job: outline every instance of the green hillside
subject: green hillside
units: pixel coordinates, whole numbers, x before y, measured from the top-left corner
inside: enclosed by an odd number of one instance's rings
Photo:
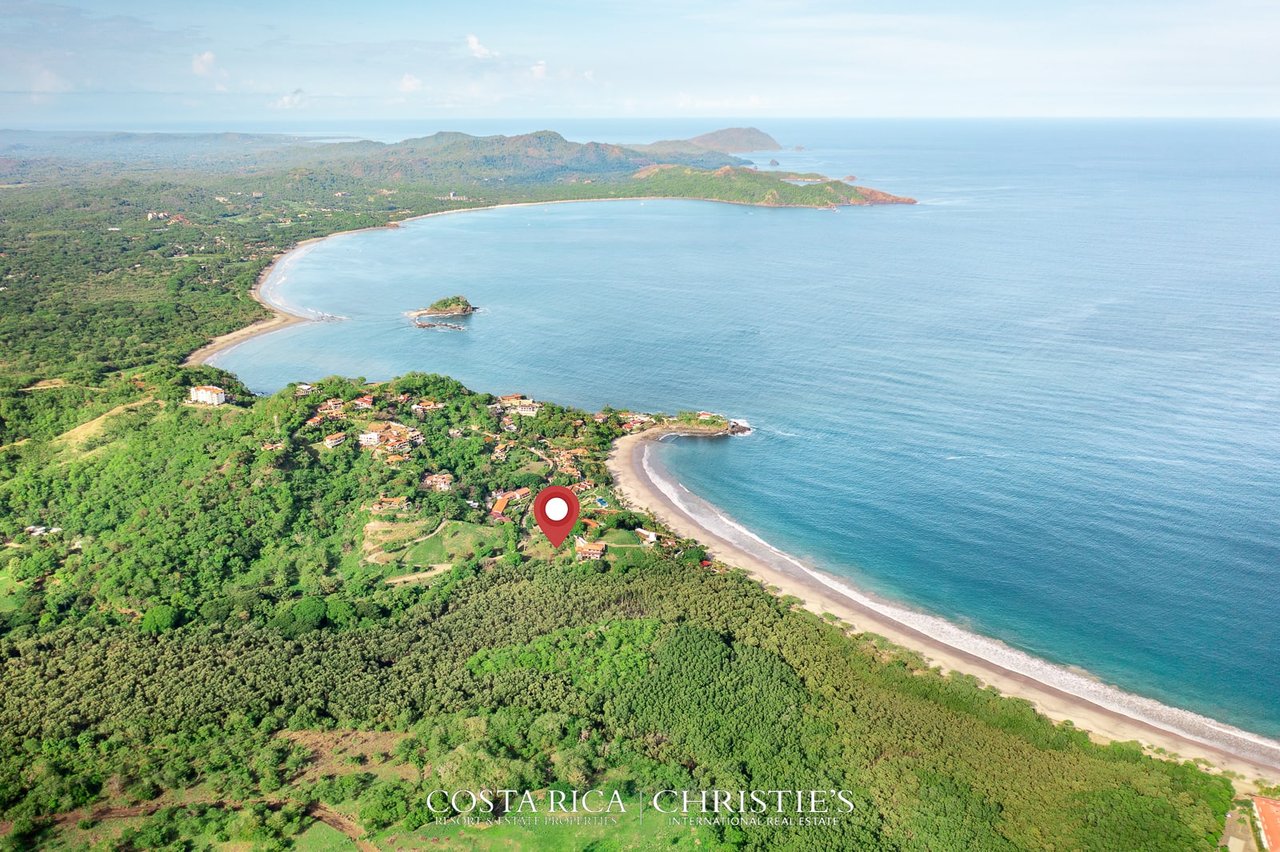
[[[701,547],[684,540],[644,548],[629,528],[656,522],[630,513],[591,512],[600,526],[580,532],[612,542],[604,560],[585,563],[546,547],[519,503],[503,525],[485,515],[484,504],[499,490],[607,478],[602,460],[621,422],[551,405],[520,422],[501,461],[485,436],[499,429],[491,400],[440,377],[412,375],[375,388],[340,379],[240,405],[212,408],[183,405],[187,385],[214,380],[239,388],[211,371],[166,369],[145,373],[133,401],[76,437],[37,441],[3,453],[0,532],[15,545],[0,550],[0,681],[0,813],[20,842],[51,842],[112,827],[109,809],[99,829],[75,829],[90,807],[156,811],[129,829],[147,845],[184,836],[197,824],[229,838],[288,838],[336,809],[364,831],[406,835],[432,823],[425,796],[430,789],[608,789],[634,803],[660,789],[845,790],[851,810],[822,825],[710,826],[705,840],[743,848],[1028,849],[1211,849],[1231,796],[1229,782],[1188,765],[1153,760],[1131,746],[1104,747],[962,677],[941,677],[912,655],[789,606],[740,573],[700,569]],[[442,571],[395,586],[385,580],[425,568],[380,558],[430,538],[445,519],[494,530]],[[420,429],[425,441],[397,465],[350,442],[330,450],[319,441],[331,430],[391,419]],[[583,450],[577,474],[523,472],[546,448]],[[373,394],[373,410],[348,407],[338,423],[307,424],[320,402]],[[289,817],[248,823],[231,808],[271,802]],[[455,487],[443,493],[421,487],[424,473],[452,472]],[[444,407],[415,416],[401,397],[431,397]],[[377,737],[382,746],[348,762],[359,737]],[[466,846],[467,829],[445,826],[428,830]],[[38,539],[23,532],[31,523],[62,528]],[[388,497],[408,498],[391,512],[376,509]]]

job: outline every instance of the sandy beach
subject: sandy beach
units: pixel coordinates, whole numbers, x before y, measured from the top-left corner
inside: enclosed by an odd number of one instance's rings
[[[1244,775],[1237,786],[1247,790],[1257,778],[1273,782],[1280,777],[1280,744],[1198,715],[1115,689],[1087,676],[1035,658],[932,616],[916,613],[853,588],[849,581],[808,567],[764,543],[710,528],[705,516],[689,509],[697,498],[654,472],[652,463],[646,465],[646,449],[677,430],[658,429],[620,438],[608,461],[620,495],[634,508],[646,511],[681,536],[699,540],[717,560],[742,569],[779,595],[799,598],[813,613],[832,613],[861,631],[875,633],[919,653],[944,670],[970,674],[1005,695],[1029,700],[1042,714],[1056,721],[1069,720],[1099,741],[1138,741],[1150,748],[1162,748],[1185,759],[1203,758],[1219,768]],[[672,499],[671,488],[682,489]]]
[[[1237,785],[1247,792],[1254,780],[1280,781],[1280,743],[1207,718],[1119,690],[1086,675],[1033,657],[945,621],[872,596],[844,579],[820,572],[752,537],[746,530],[710,529],[705,512],[692,513],[686,504],[698,501],[695,494],[673,495],[662,490],[673,485],[654,477],[645,464],[645,448],[671,431],[656,429],[619,439],[608,463],[623,498],[636,508],[647,511],[678,534],[702,542],[717,559],[744,570],[778,594],[794,596],[815,613],[831,613],[862,631],[872,632],[919,653],[944,670],[970,674],[1004,694],[1030,701],[1041,713],[1056,721],[1069,720],[1101,741],[1135,741],[1187,758],[1203,758],[1219,768],[1238,772],[1246,779]],[[217,338],[189,355],[184,364],[200,364],[250,339],[315,318],[291,312],[262,292],[292,257],[334,234],[302,241],[277,257],[260,275],[250,295],[271,312],[273,316]],[[403,222],[482,209],[602,201],[658,200],[643,197],[590,199],[482,205],[413,216]]]
[[[183,362],[184,367],[205,364],[213,357],[255,337],[308,321],[308,317],[291,313],[263,297],[262,290],[272,275],[285,260],[300,250],[325,238],[324,237],[303,241],[276,257],[260,274],[250,292],[252,298],[271,312],[271,316],[218,337],[191,353]]]

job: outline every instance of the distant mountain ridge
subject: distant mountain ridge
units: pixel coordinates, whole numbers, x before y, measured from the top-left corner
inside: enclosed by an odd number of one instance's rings
[[[770,151],[781,150],[781,144],[768,134],[754,127],[726,128],[694,137],[688,141],[701,148],[726,153],[735,153],[753,151]]]
[[[652,143],[632,145],[631,149],[671,162],[674,157],[696,157],[710,153],[726,156],[741,152],[782,150],[782,146],[773,137],[754,127],[744,128],[725,128],[684,140],[663,140]],[[749,161],[733,158],[736,164],[745,164]]]
[[[834,206],[852,204],[910,203],[904,199],[815,174],[755,170],[751,162],[724,151],[779,149],[774,138],[756,128],[726,128],[689,139],[628,146],[598,142],[575,142],[550,129],[515,135],[475,136],[450,130],[392,143],[353,139],[318,139],[274,134],[169,134],[30,132],[0,130],[0,181],[12,184],[69,179],[118,179],[128,176],[210,179],[211,174],[252,181],[258,192],[306,187],[315,201],[346,197],[387,198],[403,190],[472,203],[517,193],[556,191],[584,197],[616,197],[622,193],[698,198],[778,206]],[[405,199],[384,202],[390,210]]]

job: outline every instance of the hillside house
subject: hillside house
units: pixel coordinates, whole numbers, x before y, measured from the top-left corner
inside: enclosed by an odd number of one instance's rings
[[[638,527],[633,531],[643,544],[651,545],[656,544],[658,537],[657,533]]]
[[[575,538],[575,553],[578,559],[583,561],[596,560],[602,559],[607,550],[607,545],[604,541],[590,542],[580,536]]]
[[[440,473],[425,475],[421,481],[421,486],[425,489],[440,492],[447,492],[452,489],[454,481],[453,473],[445,472]]]
[[[215,406],[224,404],[227,399],[227,394],[223,389],[217,386],[209,385],[196,386],[191,388],[189,394],[190,401],[197,403],[211,405]]]
[[[366,431],[362,432],[359,437],[360,444],[364,447],[375,447],[390,439],[392,432],[392,425],[382,422],[375,422],[370,424]]]
[[[408,503],[408,498],[404,496],[394,497],[380,496],[374,503],[370,510],[375,513],[381,513],[399,511],[409,508]]]

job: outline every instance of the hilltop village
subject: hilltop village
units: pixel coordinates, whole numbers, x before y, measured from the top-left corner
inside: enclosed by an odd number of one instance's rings
[[[673,536],[648,529],[640,524],[656,525],[621,508],[608,487],[604,461],[610,441],[619,435],[654,429],[730,433],[735,425],[716,413],[702,411],[673,417],[643,412],[606,410],[588,416],[515,393],[492,397],[467,393],[427,376],[431,390],[410,375],[392,383],[363,386],[358,394],[338,393],[332,382],[293,384],[290,394],[305,418],[295,430],[282,430],[259,443],[260,453],[278,453],[305,448],[308,453],[359,453],[396,472],[395,485],[364,507],[370,516],[361,550],[369,566],[389,566],[386,583],[424,582],[444,572],[458,558],[488,543],[500,547],[503,524],[525,532],[532,529],[528,515],[532,498],[544,484],[564,485],[578,494],[584,511],[571,539],[577,560],[604,560],[609,553],[650,546],[679,550],[681,545]],[[235,403],[235,396],[216,384],[190,387],[187,404],[215,408]],[[526,545],[530,551],[550,548],[537,536]],[[441,520],[434,526],[420,522],[423,517],[435,518],[440,509]]]

